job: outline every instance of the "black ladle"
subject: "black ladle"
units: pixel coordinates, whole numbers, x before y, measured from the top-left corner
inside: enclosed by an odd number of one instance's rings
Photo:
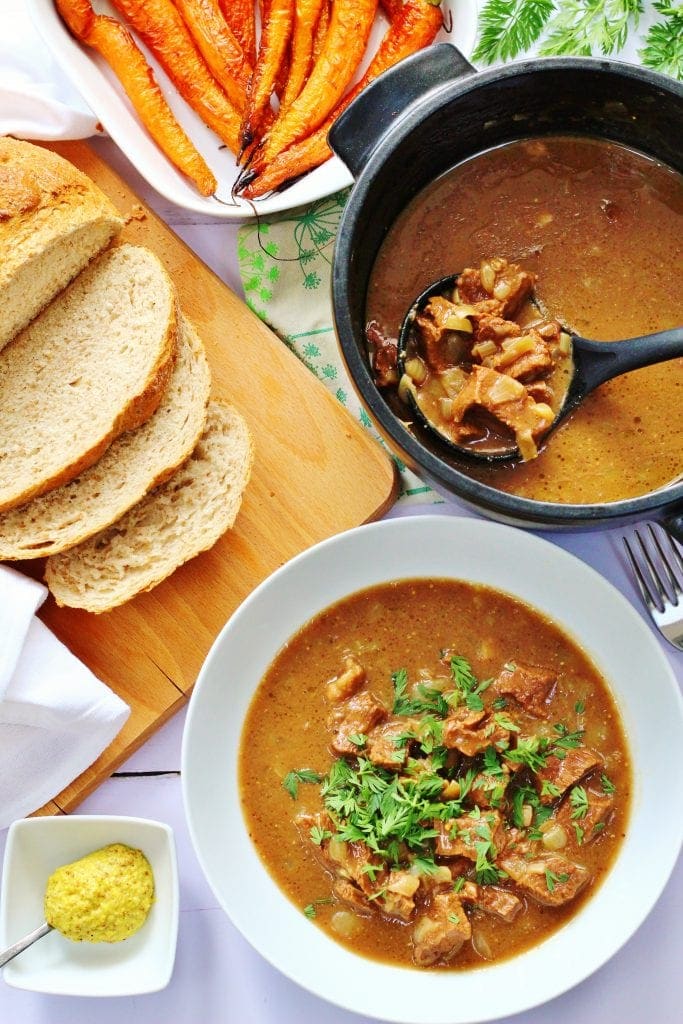
[[[543,440],[598,387],[621,374],[683,355],[683,326],[622,341],[606,343],[587,339],[563,327],[563,331],[570,337],[572,348],[569,359],[573,366],[573,372],[562,404],[549,428],[542,436]],[[433,283],[416,298],[403,320],[398,338],[398,364],[401,375],[405,372],[405,359],[409,357],[408,348],[415,319],[432,297],[451,295],[455,289],[459,273],[442,278]],[[471,458],[492,463],[519,457],[519,450],[512,438],[505,449],[492,452],[465,445],[459,445],[449,438],[430,421],[419,406],[412,392],[408,392],[411,403],[420,421],[450,447]]]

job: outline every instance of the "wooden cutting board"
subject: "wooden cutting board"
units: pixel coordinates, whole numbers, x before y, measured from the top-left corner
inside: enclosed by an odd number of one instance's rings
[[[49,146],[93,178],[129,221],[119,240],[148,246],[162,259],[176,285],[182,308],[197,327],[205,345],[213,376],[212,396],[231,401],[245,417],[253,435],[256,452],[254,470],[235,528],[208,552],[193,559],[155,589],[106,614],[96,616],[78,610],[58,608],[50,597],[40,615],[57,636],[131,707],[131,715],[122,732],[96,762],[39,813],[69,812],[186,702],[209,647],[234,609],[266,576],[296,554],[326,537],[379,517],[392,505],[398,488],[394,466],[382,449],[263,323],[246,307],[85,143],[57,143]],[[42,563],[23,566],[34,575],[41,575]]]

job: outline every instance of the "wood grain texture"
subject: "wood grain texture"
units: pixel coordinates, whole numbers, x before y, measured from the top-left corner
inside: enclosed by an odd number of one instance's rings
[[[71,650],[132,707],[131,718],[103,756],[39,813],[69,812],[186,701],[211,644],[229,616],[258,583],[294,555],[326,537],[382,516],[396,498],[397,480],[393,462],[285,346],[126,185],[84,142],[48,144],[95,180],[129,220],[119,241],[148,245],[162,259],[176,285],[183,310],[195,324],[205,344],[213,376],[212,396],[230,401],[242,412],[253,434],[256,454],[254,471],[235,527],[210,550],[183,566],[157,588],[108,613],[96,616],[78,610],[57,608],[50,598],[41,611],[41,618]],[[41,566],[17,566],[38,575]]]

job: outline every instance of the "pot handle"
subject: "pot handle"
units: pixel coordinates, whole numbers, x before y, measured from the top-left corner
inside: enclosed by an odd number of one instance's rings
[[[451,83],[459,78],[477,71],[452,44],[443,43],[430,46],[404,59],[382,74],[363,90],[337,119],[328,134],[328,143],[356,178],[367,162],[372,152],[391,130],[396,120],[402,117],[410,106],[420,100],[431,90]]]

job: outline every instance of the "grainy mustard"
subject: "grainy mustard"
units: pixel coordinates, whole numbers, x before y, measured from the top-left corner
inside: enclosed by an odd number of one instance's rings
[[[154,878],[149,862],[141,851],[121,844],[112,844],[57,869],[48,880],[44,903],[46,921],[72,941],[105,942],[117,942],[128,938],[140,929],[145,922],[154,899]]]

